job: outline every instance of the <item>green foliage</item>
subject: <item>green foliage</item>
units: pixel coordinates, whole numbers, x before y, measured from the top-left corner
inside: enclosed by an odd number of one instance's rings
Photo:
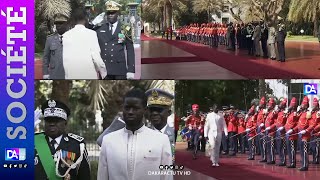
[[[176,90],[176,97],[175,102],[176,112],[180,117],[184,115],[186,111],[191,109],[191,105],[195,103],[200,105],[200,111],[208,111],[210,106],[212,106],[214,102],[220,106],[226,105],[228,106],[231,104],[240,109],[241,110],[248,110],[251,105],[251,100],[255,98],[259,98],[259,80],[234,80],[226,81],[216,80],[214,81],[178,81],[175,88]],[[266,94],[271,95],[273,94],[272,90],[266,84]]]
[[[133,87],[138,87],[145,91],[151,88],[170,88],[169,91],[173,93],[174,90],[172,81],[155,81],[149,80],[133,81],[119,81],[113,80],[105,81],[91,80],[93,81],[81,80],[68,81],[66,80],[61,81],[57,80],[54,81],[49,80],[45,81],[35,81],[35,88],[36,92],[35,97],[36,107],[40,107],[47,99],[52,97],[66,103],[69,106],[71,113],[68,126],[70,131],[74,133],[82,136],[88,141],[95,140],[98,136],[100,132],[96,131],[95,113],[98,109],[102,111],[103,123],[103,127],[106,128],[121,109],[124,94]]]

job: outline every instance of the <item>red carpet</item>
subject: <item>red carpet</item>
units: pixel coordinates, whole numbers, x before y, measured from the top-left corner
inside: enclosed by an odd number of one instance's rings
[[[315,180],[319,178],[320,174],[319,170],[320,166],[310,165],[309,171],[305,172],[300,172],[297,168],[293,169],[288,169],[284,167],[280,167],[272,165],[267,165],[263,163],[259,163],[260,157],[257,157],[258,160],[250,161],[247,160],[247,155],[240,155],[240,154],[235,157],[231,157],[225,156],[220,159],[220,167],[211,167],[211,162],[208,157],[205,157],[203,153],[199,154],[198,159],[194,160],[192,158],[191,151],[185,151],[180,149],[175,152],[176,165],[182,165],[193,170],[211,177],[221,180],[237,180],[242,177],[245,180],[290,180],[303,180],[301,179]],[[296,166],[300,167],[300,161]],[[194,180],[200,180],[199,178]]]
[[[142,41],[156,40],[158,40],[158,38],[155,38],[150,36],[146,36],[146,35],[142,33],[140,37]]]
[[[276,62],[272,62],[269,60],[264,60],[260,59],[254,60],[250,60],[250,57],[242,56],[237,56],[223,52],[201,45],[184,41],[175,41],[161,40],[167,43],[195,55],[200,59],[204,59],[245,77],[253,79],[258,79],[262,77],[267,79],[270,78],[284,78],[288,79],[293,78],[315,78],[314,76],[310,76],[302,73],[289,71],[284,68],[281,63]],[[275,64],[279,67],[267,66],[269,65],[259,63],[259,61],[267,61]]]
[[[142,64],[148,64],[165,63],[172,63],[189,62],[197,62],[206,61],[208,60],[197,57],[160,57],[158,58],[142,58],[141,61]]]

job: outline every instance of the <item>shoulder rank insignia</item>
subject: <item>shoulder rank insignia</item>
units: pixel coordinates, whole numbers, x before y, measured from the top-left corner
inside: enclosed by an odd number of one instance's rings
[[[85,139],[82,137],[72,133],[68,133],[68,135],[69,137],[74,139],[80,142],[81,142]]]

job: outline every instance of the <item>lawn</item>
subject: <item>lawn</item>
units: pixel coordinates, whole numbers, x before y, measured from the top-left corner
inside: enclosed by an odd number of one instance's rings
[[[303,36],[291,35],[293,36],[289,36],[285,39],[287,40],[296,41],[301,41],[314,42],[318,42],[318,38],[317,37],[309,36]]]

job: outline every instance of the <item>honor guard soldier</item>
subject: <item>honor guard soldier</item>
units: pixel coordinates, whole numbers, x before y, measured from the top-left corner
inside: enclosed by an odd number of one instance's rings
[[[277,139],[278,137],[276,144],[277,142],[277,148],[280,159],[280,164],[279,162],[278,166],[285,166],[286,164],[286,143],[284,126],[285,126],[288,114],[288,109],[286,109],[287,100],[285,97],[280,103],[277,111],[278,115],[276,121],[272,126],[271,128],[276,128],[277,132]]]
[[[237,134],[238,128],[238,116],[237,118],[234,106],[230,105],[230,110],[228,118],[227,126],[228,134],[228,142],[230,142],[231,150],[232,154],[231,152],[230,156],[235,156],[237,151],[237,143],[238,145],[235,135]]]
[[[118,17],[120,8],[120,4],[113,1],[108,1],[105,3],[106,7],[106,16],[108,22],[104,24],[97,30],[97,34],[99,43],[101,50],[101,56],[104,61],[106,65],[108,76],[104,79],[133,79],[135,71],[135,59],[134,48],[132,39],[131,34],[131,27],[125,25],[118,21]]]
[[[248,112],[248,114],[246,126],[246,132],[248,137],[249,151],[249,155],[248,160],[254,160],[255,158],[256,145],[255,144],[255,138],[252,137],[256,136],[256,127],[257,113],[255,113],[255,106],[253,105]]]
[[[301,163],[302,167],[298,170],[302,171],[306,171],[308,170],[309,162],[308,152],[310,139],[311,139],[311,132],[313,129],[315,125],[312,121],[311,116],[311,112],[308,111],[309,101],[308,97],[306,96],[305,96],[301,105],[301,110],[302,112],[300,117],[299,118],[298,125],[292,130],[300,132],[297,134],[301,135],[301,145],[300,149],[301,155]]]
[[[257,133],[261,134],[264,131],[265,127],[264,128],[265,118],[264,111],[266,106],[266,102],[265,97],[262,97],[259,104],[257,118]],[[265,155],[266,153],[266,141],[264,137],[264,135],[258,135],[257,140],[257,144],[258,152],[259,156],[260,154],[262,155],[262,159],[261,162],[267,162]]]
[[[267,148],[266,153],[267,151],[267,157],[266,159],[268,160],[267,164],[275,164],[275,127],[272,125],[274,125],[277,118],[277,114],[275,111],[275,102],[273,98],[270,98],[269,103],[268,101],[267,113],[265,121],[265,125],[266,129],[265,128],[266,136],[266,141],[269,143],[266,143]]]
[[[317,133],[316,128],[320,122],[320,117],[319,104],[319,100],[316,98],[314,98],[313,101],[313,105],[312,109],[311,114],[312,123],[314,127],[313,134],[312,143],[310,143],[310,144],[312,151],[313,156],[313,160],[312,164],[319,164],[319,139],[320,133]]]
[[[44,132],[35,134],[35,157],[34,161],[35,167],[35,180],[90,180],[90,168],[87,151],[85,147],[84,138],[72,133],[65,133],[68,117],[70,114],[69,108],[62,102],[53,100],[49,100],[44,104],[42,106],[42,111],[45,121]]]
[[[53,34],[48,36],[46,42],[43,57],[43,79],[65,79],[65,73],[63,63],[62,48],[63,50],[62,41],[62,35],[67,31],[67,27],[66,22],[68,21],[68,17],[62,14],[56,14],[54,18],[54,23],[56,28],[56,32]]]
[[[313,134],[315,138],[315,147],[313,157],[313,164],[319,164],[320,154],[320,125],[320,112],[319,107],[315,115],[316,121],[317,123],[314,129]],[[319,106],[319,101],[318,103],[318,108]]]
[[[160,131],[162,133],[167,135],[170,141],[173,158],[174,158],[175,140],[175,133],[174,128],[169,126],[167,122],[168,117],[171,115],[171,107],[173,103],[174,97],[173,95],[163,90],[159,89],[148,89],[150,90],[146,91],[146,96],[148,97],[147,101],[148,115],[148,120],[150,120],[154,130]]]
[[[246,124],[245,119],[243,115],[244,114],[239,113],[238,116],[238,132],[239,136],[236,136],[240,146],[240,152],[241,154],[245,154],[245,136]]]
[[[205,122],[204,117],[200,115],[199,109],[199,105],[197,104],[193,104],[192,107],[192,115],[188,116],[186,120],[187,127],[188,125],[192,126],[192,129],[191,142],[194,147],[194,160],[196,157],[196,155],[200,145],[200,140],[202,139],[204,131],[204,126]],[[202,150],[205,148],[205,144],[203,143],[201,143],[201,148]]]
[[[288,142],[287,143],[287,151],[289,162],[289,166],[288,164],[287,168],[295,168],[296,166],[296,158],[297,144],[298,136],[296,131],[293,131],[293,130],[297,125],[299,117],[297,110],[297,101],[295,97],[294,96],[291,100],[288,110],[288,117],[285,125],[284,128],[285,129]],[[280,127],[279,129],[281,130],[284,129]]]

